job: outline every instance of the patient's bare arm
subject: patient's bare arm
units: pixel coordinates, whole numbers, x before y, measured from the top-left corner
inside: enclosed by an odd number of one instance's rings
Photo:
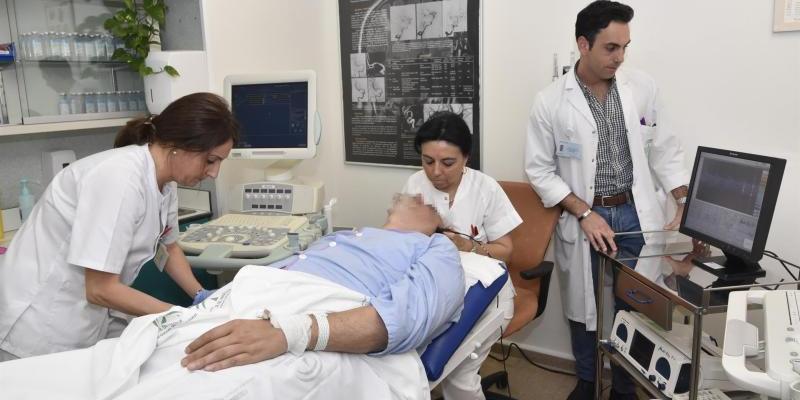
[[[330,351],[350,353],[369,353],[381,351],[385,348],[388,342],[388,333],[383,321],[373,306],[365,306],[344,312],[332,313],[327,316],[330,328],[330,333],[326,351]],[[312,325],[310,338],[307,349],[313,349],[317,341],[318,330],[316,321],[312,316]]]
[[[259,362],[279,356],[287,351],[287,342],[282,330],[273,327],[269,321],[259,319],[255,320],[232,320],[210,330],[189,344],[186,349],[187,355],[180,364],[190,370],[198,370],[215,371],[227,368]],[[329,339],[326,351],[332,351],[352,353],[366,353],[379,351],[386,347],[388,340],[388,334],[385,325],[375,309],[370,305],[351,310],[328,314],[330,330]],[[311,335],[307,348],[312,349],[317,340],[317,328],[315,320],[312,324]]]

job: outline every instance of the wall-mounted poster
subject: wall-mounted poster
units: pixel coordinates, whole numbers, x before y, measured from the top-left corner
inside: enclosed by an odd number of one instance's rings
[[[420,157],[414,149],[413,141],[417,128],[437,111],[452,111],[462,116],[473,133],[473,147],[469,167],[480,169],[480,154],[478,32],[479,0],[444,0],[432,1],[410,0],[339,0],[339,6],[343,85],[345,149],[347,162],[407,166],[420,166]]]
[[[774,12],[773,32],[790,31],[796,31],[800,30],[800,0],[775,0]]]

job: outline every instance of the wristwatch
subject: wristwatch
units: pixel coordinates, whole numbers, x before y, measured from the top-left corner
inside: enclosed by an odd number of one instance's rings
[[[587,217],[593,212],[591,208],[589,208],[583,213],[577,217],[577,218],[579,222],[581,221]]]
[[[683,205],[685,204],[687,200],[687,196],[683,196],[675,200],[678,205]]]

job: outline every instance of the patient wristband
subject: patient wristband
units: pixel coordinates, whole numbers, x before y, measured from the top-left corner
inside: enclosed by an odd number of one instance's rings
[[[306,350],[310,337],[311,324],[312,324],[310,316],[305,314],[298,315],[278,316],[272,315],[270,321],[275,328],[282,330],[287,342],[287,352],[297,356],[302,355]]]
[[[313,349],[315,351],[322,351],[326,349],[328,343],[330,332],[329,322],[326,313],[313,313],[314,316],[317,323],[318,330],[316,343]]]

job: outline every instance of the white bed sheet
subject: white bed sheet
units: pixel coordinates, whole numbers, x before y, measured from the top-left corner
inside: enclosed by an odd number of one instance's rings
[[[188,308],[174,307],[167,312],[135,318],[120,338],[104,340],[89,348],[0,363],[0,399],[149,399],[216,399],[235,400],[260,399],[428,399],[430,395],[424,369],[416,352],[378,357],[327,352],[306,352],[299,358],[288,353],[271,360],[216,372],[188,371],[179,364],[185,346],[200,334],[230,319],[258,317],[265,306],[275,315],[319,311],[340,311],[368,304],[365,296],[317,277],[303,273],[248,265],[241,269],[232,283],[219,290],[198,306]],[[478,282],[488,286],[505,271],[495,259],[461,252],[467,287]]]
[[[0,363],[0,399],[39,399],[48,398],[71,399],[236,399],[427,399],[429,393],[423,367],[416,352],[379,357],[325,352],[307,352],[301,357],[286,354],[271,360],[212,373],[201,371],[189,372],[179,364],[185,346],[203,332],[230,319],[258,317],[266,306],[274,315],[316,311],[340,311],[367,304],[365,296],[319,278],[303,273],[260,267],[244,267],[233,281],[197,307],[188,308],[174,307],[167,312],[134,319],[119,339],[104,340],[91,348]]]

